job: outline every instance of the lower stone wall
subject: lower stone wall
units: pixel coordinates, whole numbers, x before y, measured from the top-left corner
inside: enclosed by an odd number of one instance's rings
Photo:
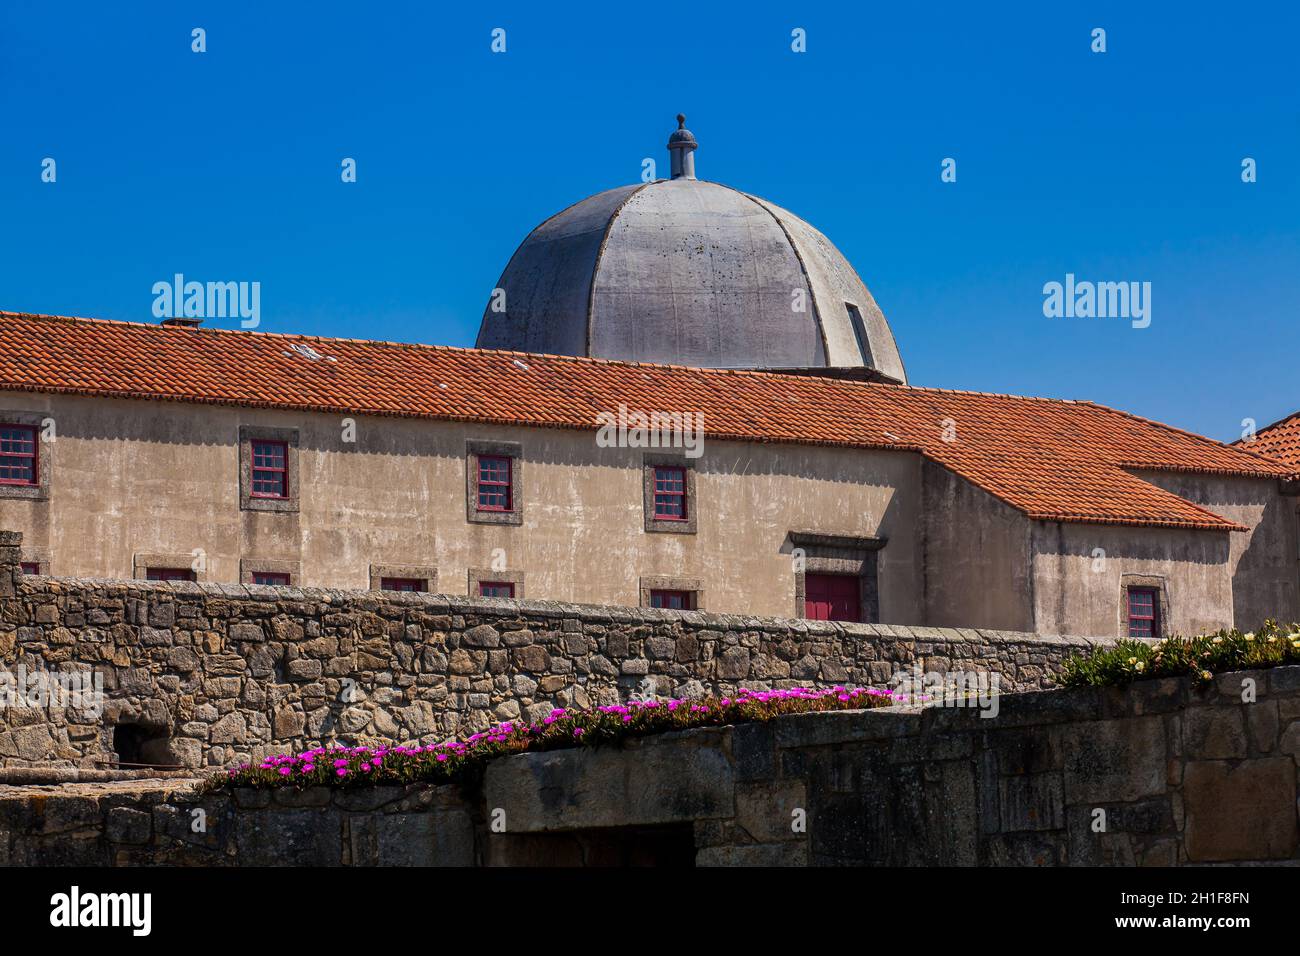
[[[470,805],[455,787],[370,788],[362,790],[250,791],[201,795],[198,780],[67,783],[56,785],[0,786],[0,866],[340,866],[471,866],[476,862],[476,833]]]
[[[886,709],[796,715],[761,724],[702,729],[631,740],[624,746],[553,751],[498,759],[473,786],[224,791],[199,797],[189,781],[0,786],[0,864],[393,865],[584,865],[603,864],[796,865],[1158,865],[1300,862],[1297,823],[1297,759],[1300,754],[1300,667],[1221,675],[1206,689],[1180,679],[1146,681],[1122,689],[1057,691],[1004,697],[994,718],[966,708]]]
[[[1127,688],[1074,690],[1003,697],[996,717],[968,708],[936,707],[910,713],[891,709],[789,716],[768,723],[694,731],[638,742],[629,751],[566,751],[521,755],[489,766],[482,803],[508,824],[485,845],[486,860],[497,865],[579,861],[593,837],[613,827],[690,825],[698,865],[1079,865],[1168,866],[1208,863],[1300,862],[1297,795],[1300,749],[1300,666],[1268,671],[1221,675],[1208,689],[1195,688],[1185,679],[1146,681]]]
[[[18,565],[20,536],[0,531],[0,682],[9,681],[10,694],[37,675],[83,675],[103,682],[102,710],[15,701],[0,707],[0,766],[107,766],[118,758],[190,768],[223,767],[275,752],[333,743],[437,742],[505,720],[542,717],[557,705],[585,707],[624,700],[633,692],[686,695],[840,683],[884,687],[902,670],[992,672],[1005,692],[1045,687],[1063,659],[1103,642],[1005,632],[750,618],[702,613],[380,592],[49,578],[22,575]]]

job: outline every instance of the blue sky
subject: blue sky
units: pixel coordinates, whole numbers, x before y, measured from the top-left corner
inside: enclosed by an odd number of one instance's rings
[[[141,3],[119,4],[5,3],[0,21],[0,308],[152,321],[152,285],[182,271],[189,279],[260,281],[263,329],[472,346],[486,298],[520,239],[542,219],[590,193],[639,179],[643,157],[668,167],[664,143],[680,110],[699,140],[697,173],[768,198],[817,225],[851,259],[891,321],[913,384],[1094,400],[1228,440],[1247,416],[1264,424],[1300,408],[1294,373],[1300,334],[1300,75],[1298,5],[1052,4],[693,4],[683,8],[622,4],[253,4]],[[1044,318],[1042,286],[1069,273],[1086,280],[1151,282],[1151,326],[1135,330],[1127,320]],[[341,158],[357,159],[358,182],[340,182]],[[1241,183],[1242,158],[1258,161],[1258,183]],[[1090,52],[1092,28],[1107,29],[1107,53]],[[191,28],[207,30],[207,53],[191,53]],[[957,183],[940,182],[943,158],[957,159]],[[492,28],[506,29],[507,53],[490,52]],[[40,182],[43,158],[57,160],[57,183]],[[807,53],[791,52],[790,31],[807,30]]]

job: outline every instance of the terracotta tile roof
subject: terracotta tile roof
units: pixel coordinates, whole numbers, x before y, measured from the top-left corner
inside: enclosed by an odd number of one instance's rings
[[[852,446],[917,451],[1036,520],[1237,530],[1242,527],[1138,478],[1125,468],[1263,477],[1286,475],[1285,466],[1212,440],[1091,403],[942,390],[756,372],[691,368],[493,351],[226,330],[173,328],[159,325],[0,312],[0,389],[595,430],[598,412],[616,412],[621,402],[634,411],[699,412],[707,437],[761,442]],[[949,419],[957,440],[943,440]]]
[[[1266,457],[1283,465],[1300,477],[1300,411],[1290,416],[1257,431],[1253,440],[1238,440],[1233,446]]]

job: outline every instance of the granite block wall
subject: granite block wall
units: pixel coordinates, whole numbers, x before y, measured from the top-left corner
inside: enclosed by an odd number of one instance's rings
[[[970,708],[880,709],[791,715],[763,723],[685,731],[629,740],[622,745],[515,755],[489,763],[482,777],[460,786],[240,789],[202,792],[194,780],[104,780],[98,771],[0,771],[0,865],[80,864],[85,865],[804,865],[905,866],[1300,864],[1296,793],[1300,756],[1300,666],[1222,675],[1205,688],[1178,678],[1139,682],[1128,687],[1008,695],[994,718]],[[38,772],[59,783],[34,784]]]
[[[1002,693],[1044,688],[1064,658],[1104,642],[999,631],[847,624],[618,607],[603,607],[389,592],[53,578],[22,575],[18,565],[20,536],[0,531],[0,681],[9,681],[10,701],[0,709],[0,766],[109,766],[117,762],[193,768],[227,766],[268,753],[332,743],[435,742],[483,729],[495,722],[546,715],[555,706],[586,707],[625,700],[632,693],[695,695],[795,686],[848,684],[885,687],[904,669],[997,673]],[[102,707],[64,706],[13,692],[42,675],[77,675],[103,683]]]

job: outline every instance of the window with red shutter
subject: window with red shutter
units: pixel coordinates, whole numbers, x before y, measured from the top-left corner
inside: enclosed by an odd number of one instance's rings
[[[1159,603],[1158,590],[1154,588],[1130,587],[1127,592],[1128,616],[1128,637],[1147,638],[1160,636]]]
[[[695,599],[694,592],[682,590],[671,590],[651,589],[650,594],[650,606],[657,608],[688,610],[694,609]]]
[[[35,486],[39,484],[39,449],[35,426],[4,424],[0,426],[0,484]]]
[[[426,580],[414,578],[382,577],[380,584],[381,590],[408,592],[423,592],[427,590]]]
[[[512,461],[509,457],[499,456],[479,455],[478,460],[478,510],[506,512],[511,510],[513,497],[512,478]]]
[[[252,497],[265,498],[288,498],[288,448],[286,442],[255,439],[252,442],[252,460],[251,491]]]
[[[654,519],[659,520],[674,520],[683,521],[687,520],[687,502],[685,469],[681,467],[665,466],[656,466],[654,470]]]
[[[192,581],[196,580],[195,572],[191,569],[185,568],[159,568],[151,567],[146,570],[146,580],[155,581]]]

